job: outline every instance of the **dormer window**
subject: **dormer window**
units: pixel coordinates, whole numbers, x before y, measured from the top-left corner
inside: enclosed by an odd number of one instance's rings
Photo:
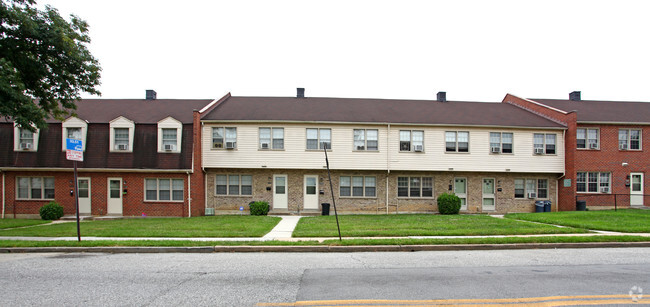
[[[38,146],[39,129],[37,129],[35,133],[27,129],[15,126],[14,131],[14,151],[36,151]]]
[[[88,123],[85,121],[75,117],[71,117],[62,122],[62,151],[66,151],[67,148],[66,139],[70,139],[81,140],[82,142],[83,151],[85,151],[86,145],[86,136],[88,127]]]
[[[135,125],[134,122],[124,117],[121,116],[110,122],[110,143],[109,147],[111,152],[132,152],[133,150]]]
[[[179,153],[181,150],[182,123],[179,121],[171,117],[168,117],[158,122],[158,152],[173,153]]]
[[[129,148],[129,129],[127,128],[114,128],[114,150],[128,150]]]

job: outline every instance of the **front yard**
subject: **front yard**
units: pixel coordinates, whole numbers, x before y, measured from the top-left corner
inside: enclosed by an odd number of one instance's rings
[[[618,209],[620,210],[584,211],[550,212],[551,213],[519,213],[507,214],[505,218],[539,222],[587,229],[633,233],[646,233],[650,232],[650,210],[632,209]]]
[[[405,236],[448,236],[495,235],[544,234],[581,233],[588,232],[584,229],[570,228],[563,228],[507,219],[503,219],[482,215],[457,215],[406,214],[402,215],[347,215],[339,216],[342,237],[382,237]],[[338,237],[335,216],[319,216],[317,217],[305,217],[300,220],[294,232],[293,237]]]

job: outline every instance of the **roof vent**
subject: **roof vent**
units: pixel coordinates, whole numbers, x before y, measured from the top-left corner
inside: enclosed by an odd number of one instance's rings
[[[146,100],[155,100],[157,99],[157,95],[156,91],[152,90],[146,90]]]
[[[295,97],[300,98],[305,98],[305,88],[297,88],[297,96]]]
[[[447,101],[446,96],[446,92],[442,92],[442,91],[437,93],[437,101],[440,102],[445,102]]]
[[[581,101],[581,92],[579,91],[574,91],[569,94],[569,100],[574,101]]]

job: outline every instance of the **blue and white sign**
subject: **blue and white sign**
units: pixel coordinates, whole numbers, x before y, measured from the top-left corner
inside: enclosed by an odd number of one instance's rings
[[[83,162],[83,142],[80,140],[66,138],[66,159],[69,160],[78,161]]]

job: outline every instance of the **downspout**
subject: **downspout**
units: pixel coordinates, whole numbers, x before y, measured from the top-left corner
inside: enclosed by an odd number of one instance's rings
[[[188,217],[191,217],[191,199],[192,201],[191,192],[191,179],[190,172],[187,172],[188,184]]]
[[[2,219],[6,218],[5,217],[5,193],[6,189],[5,182],[5,172],[2,172]]]
[[[204,164],[205,166],[203,152],[201,152],[201,169],[204,181],[204,188],[203,192],[204,200],[204,213],[206,208],[207,209],[208,205],[207,178],[205,169]],[[202,138],[204,125],[204,122],[201,122],[201,137],[199,141],[202,142]],[[203,150],[203,146],[201,146],[201,151]]]
[[[390,123],[388,123],[387,126],[387,144],[386,142],[387,150],[387,168],[386,187],[386,214],[390,213],[389,212],[389,185],[390,165]]]

